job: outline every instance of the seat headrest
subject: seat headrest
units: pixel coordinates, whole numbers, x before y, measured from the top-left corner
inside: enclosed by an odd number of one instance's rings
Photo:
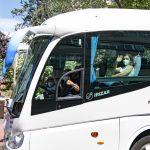
[[[130,76],[138,76],[141,66],[141,57],[142,56],[138,55],[134,57],[133,60],[134,65],[133,69],[129,75]]]

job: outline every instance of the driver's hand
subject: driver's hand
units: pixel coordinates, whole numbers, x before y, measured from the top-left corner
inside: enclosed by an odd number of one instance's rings
[[[66,84],[69,85],[73,86],[74,84],[71,80],[67,80]]]
[[[70,80],[67,80],[66,84],[72,86],[76,91],[80,91],[80,87],[76,84]]]

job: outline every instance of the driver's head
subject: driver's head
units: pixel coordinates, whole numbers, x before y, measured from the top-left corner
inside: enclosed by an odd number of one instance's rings
[[[53,87],[55,83],[54,80],[54,78],[53,77],[49,77],[47,80],[47,84],[49,87]]]

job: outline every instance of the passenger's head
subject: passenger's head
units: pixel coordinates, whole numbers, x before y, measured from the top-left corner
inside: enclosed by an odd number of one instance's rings
[[[129,65],[133,65],[133,58],[131,54],[125,54],[123,58],[123,62],[125,66]]]
[[[133,65],[133,58],[131,54],[125,54],[123,58],[123,62],[125,66],[129,65]]]

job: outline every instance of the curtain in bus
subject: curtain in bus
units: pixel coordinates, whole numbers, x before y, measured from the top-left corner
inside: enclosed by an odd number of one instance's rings
[[[92,36],[91,39],[91,63],[90,76],[90,83],[93,83],[96,79],[96,77],[94,69],[94,61],[96,53],[98,40],[98,36]]]
[[[139,54],[133,58],[134,66],[134,67],[128,76],[138,76],[139,72],[140,72],[141,64],[141,56]]]

